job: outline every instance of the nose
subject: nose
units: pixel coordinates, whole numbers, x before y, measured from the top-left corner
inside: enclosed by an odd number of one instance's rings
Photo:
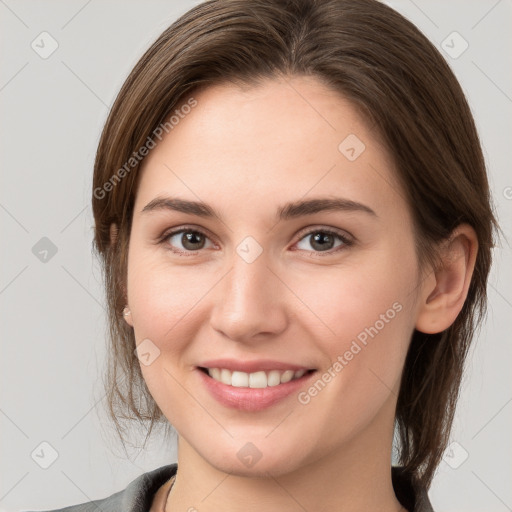
[[[230,270],[215,289],[214,305],[210,319],[213,329],[232,340],[240,342],[248,342],[271,338],[278,335],[285,330],[287,325],[286,304],[288,290],[275,271],[271,267],[265,252],[248,264],[238,253],[234,253],[232,260],[233,264]]]

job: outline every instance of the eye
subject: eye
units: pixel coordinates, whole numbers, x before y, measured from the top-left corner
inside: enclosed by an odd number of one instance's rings
[[[193,253],[204,248],[206,244],[206,241],[210,241],[207,235],[200,230],[184,227],[179,229],[169,232],[160,240],[160,243],[165,243],[171,246],[171,250],[180,255],[188,255],[185,253]],[[172,248],[178,246],[178,249]],[[181,249],[179,246],[181,243]]]
[[[310,230],[301,238],[297,245],[303,243],[306,245],[308,244],[315,249],[312,251],[306,247],[300,247],[301,250],[305,250],[322,256],[338,252],[349,246],[353,245],[353,241],[346,235],[330,229],[316,228],[317,229]],[[337,238],[341,243],[334,245],[336,240]],[[317,254],[323,252],[328,254]]]
[[[315,228],[308,231],[304,234],[296,245],[309,243],[313,250],[303,247],[299,247],[300,250],[304,250],[322,256],[332,254],[352,245],[354,242],[345,234],[330,229],[320,228]],[[210,248],[215,246],[204,232],[195,228],[185,227],[180,228],[166,233],[158,242],[170,246],[171,251],[181,256],[193,256],[199,251],[208,247],[206,242],[210,242]],[[340,242],[336,245],[336,239]]]

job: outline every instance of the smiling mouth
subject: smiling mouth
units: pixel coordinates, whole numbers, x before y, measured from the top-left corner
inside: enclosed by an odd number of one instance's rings
[[[317,369],[283,370],[258,371],[250,373],[239,371],[233,371],[223,368],[214,368],[198,367],[198,369],[214,380],[229,386],[243,388],[260,388],[274,387],[295,380],[297,380],[316,371]]]

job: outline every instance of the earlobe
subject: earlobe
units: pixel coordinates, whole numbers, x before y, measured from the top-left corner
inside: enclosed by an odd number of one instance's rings
[[[463,306],[466,299],[474,269],[478,247],[478,240],[474,229],[467,224],[462,224],[453,231],[449,239],[445,241],[439,249],[439,265],[433,271],[432,278],[425,280],[422,292],[420,296],[420,302],[416,326],[416,330],[429,334],[439,333],[451,326],[457,317]]]
[[[123,316],[125,320],[129,326],[133,327],[133,324],[131,316],[131,312],[128,306],[125,306],[124,310],[123,308]]]

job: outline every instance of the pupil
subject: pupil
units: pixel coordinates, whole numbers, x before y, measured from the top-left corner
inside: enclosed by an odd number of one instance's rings
[[[184,239],[182,242],[184,247],[186,247],[187,249],[187,244],[201,244],[201,240],[198,241],[194,239],[200,238],[199,239],[203,236],[199,233],[189,232],[188,233],[184,233]],[[199,248],[197,247],[188,247],[189,249],[193,250],[197,250]]]
[[[312,246],[316,246],[314,245],[318,243],[318,248],[322,251],[327,250],[331,247],[327,247],[328,244],[332,242],[332,238],[329,234],[325,233],[318,233],[313,236],[313,240]],[[327,240],[327,243],[322,243],[321,240]]]

